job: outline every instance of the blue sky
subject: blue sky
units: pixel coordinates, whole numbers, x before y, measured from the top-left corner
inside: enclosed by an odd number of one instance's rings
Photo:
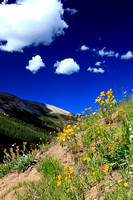
[[[24,99],[50,104],[75,113],[81,113],[87,107],[93,106],[95,99],[101,91],[105,91],[116,86],[119,94],[119,99],[121,96],[121,87],[130,92],[133,87],[133,28],[132,24],[133,18],[133,4],[130,0],[125,1],[101,0],[67,0],[63,1],[53,0],[24,0],[12,1],[0,1],[0,61],[0,91],[10,93]]]

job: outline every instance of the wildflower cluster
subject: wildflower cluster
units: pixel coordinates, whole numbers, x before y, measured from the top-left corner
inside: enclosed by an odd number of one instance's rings
[[[58,135],[57,140],[60,141],[60,142],[63,146],[63,142],[64,142],[68,143],[70,139],[74,137],[75,133],[74,134],[74,129],[70,127],[72,126],[68,125],[66,129],[63,129],[63,132],[58,133]]]
[[[88,163],[89,163],[90,159],[91,161],[90,157],[86,157],[82,160],[84,161]]]
[[[71,126],[72,125],[67,125],[67,127],[63,129],[63,131],[58,133],[58,135],[57,139],[60,143],[60,148],[62,147],[64,143],[69,144],[70,144],[70,142],[74,137],[76,140],[76,134],[79,130],[80,132],[81,127],[80,129],[81,125],[81,123],[79,120],[75,125]],[[85,123],[82,123],[82,125],[85,125]]]
[[[61,175],[58,175],[58,179],[57,186],[59,187],[61,184],[63,180],[63,179],[69,183],[71,183],[71,175],[73,172],[72,168],[69,167],[69,164],[68,164],[64,166],[64,173],[65,177],[61,177]]]
[[[128,187],[128,183],[126,182],[125,182],[122,184],[126,187]],[[119,179],[118,182],[119,183],[123,182],[123,180],[121,179]]]
[[[90,173],[88,174],[92,175],[95,180],[99,180],[104,178],[103,177],[102,171],[99,167],[99,169],[92,167],[93,161],[92,162],[90,158],[91,157],[86,157],[82,160],[87,163],[84,164],[87,164],[91,161],[91,162],[88,167],[88,168],[90,171]],[[87,178],[86,174],[87,176],[87,172],[84,172],[84,174],[86,177]]]
[[[27,142],[23,142],[23,150],[20,151],[20,147],[15,144],[13,144],[11,148],[10,148],[8,153],[7,149],[5,149],[3,150],[4,156],[4,158],[2,168],[0,168],[0,177],[2,177],[8,173],[12,171],[23,171],[27,169],[27,168],[33,164],[37,163],[38,160],[35,157],[35,155],[33,151],[31,153],[27,151],[26,146]]]
[[[106,95],[104,91],[100,93],[100,97],[99,95],[95,101],[95,105],[97,103],[99,103],[99,106],[102,111],[106,111],[107,108],[111,108],[112,107],[117,103],[114,97],[112,89],[111,89],[106,93]]]
[[[89,112],[92,113],[92,109],[91,111],[92,107],[88,107],[90,108],[86,108],[84,112],[83,110],[82,112],[83,117],[86,113],[88,115]]]
[[[129,181],[133,176],[133,160],[133,134],[132,129],[133,123],[131,119],[132,115],[131,109],[133,108],[133,104],[129,105],[126,101],[127,105],[123,104],[119,104],[115,107],[116,103],[117,103],[113,94],[113,90],[111,88],[107,93],[101,92],[99,97],[96,99],[95,103],[99,103],[98,104],[102,112],[88,114],[92,112],[91,109],[86,108],[82,113],[82,115],[77,117],[77,123],[73,126],[68,126],[58,138],[59,142],[65,141],[69,141],[69,147],[72,142],[74,146],[75,145],[73,141],[77,139],[77,143],[82,151],[76,151],[83,153],[80,158],[82,157],[83,165],[82,173],[85,181],[89,186],[95,181],[99,182],[107,178],[107,177],[112,177],[112,179],[110,178],[110,181],[115,182],[118,189],[126,188],[126,193],[130,189],[131,185]],[[125,165],[128,169],[128,173],[128,177],[121,175],[122,179],[117,180],[117,175],[115,178],[112,170],[119,168],[122,174],[124,170]],[[63,176],[63,178],[59,175],[57,186],[61,185],[61,181],[72,184],[74,183],[70,179],[70,173],[68,170],[67,175]],[[74,155],[76,159],[77,157],[76,152]],[[75,134],[78,133],[79,130],[81,134]],[[83,141],[79,141],[79,137]],[[80,161],[75,159],[77,163]],[[70,135],[72,131],[74,134]],[[128,168],[128,164],[129,163],[130,167]],[[131,125],[128,125],[130,121]],[[130,155],[128,157],[125,155]],[[116,197],[112,199],[117,199]],[[66,165],[66,169],[68,168]]]

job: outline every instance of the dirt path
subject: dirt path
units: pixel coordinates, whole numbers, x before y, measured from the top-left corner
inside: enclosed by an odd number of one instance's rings
[[[18,185],[20,183],[25,183],[23,182],[29,183],[27,182],[31,182],[35,181],[34,182],[38,181],[41,177],[41,175],[37,172],[36,168],[32,167],[31,166],[28,170],[23,173],[15,173],[9,174],[4,177],[1,179],[0,180],[0,199],[9,200],[15,200],[17,198],[15,192],[16,194],[16,190],[12,190],[13,187]],[[10,192],[9,192],[10,190],[12,191]],[[3,197],[4,196],[6,197]]]

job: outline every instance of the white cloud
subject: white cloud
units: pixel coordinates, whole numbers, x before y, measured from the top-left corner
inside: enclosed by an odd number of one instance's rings
[[[8,3],[8,0],[3,0],[2,4],[4,5]]]
[[[95,66],[101,66],[102,62],[99,61],[95,63]]]
[[[89,47],[85,45],[82,45],[80,48],[81,51],[84,51],[89,50]]]
[[[117,52],[110,50],[111,51],[107,51],[106,47],[102,48],[104,49],[98,50],[97,54],[102,57],[105,56],[110,57],[114,57],[118,58],[119,57],[119,53],[115,53]],[[96,49],[92,50],[94,51],[95,50],[96,52]]]
[[[7,41],[7,44],[3,45],[0,45],[0,49],[6,51],[22,51],[23,48],[32,45],[38,45],[42,43],[44,45],[49,45],[55,38],[55,37],[60,35],[64,33],[64,29],[68,27],[66,23],[63,19],[64,9],[63,11],[63,6],[61,2],[57,0],[17,0],[15,4],[6,4],[7,2],[8,1],[4,0],[4,2],[0,4],[0,40],[3,41]]]
[[[90,67],[86,70],[91,72],[94,73],[104,73],[106,71],[104,69],[100,68],[96,69],[98,68],[92,68]]]
[[[71,58],[66,58],[68,59],[65,59],[59,62],[58,60],[54,65],[55,68],[56,66],[56,72],[54,73],[59,74],[63,74],[70,75],[74,73],[76,73],[80,70],[80,66]]]
[[[37,73],[37,72],[41,67],[45,67],[45,65],[42,60],[42,59],[39,55],[35,55],[37,56],[31,58],[33,59],[29,61],[29,65],[25,67],[27,68],[26,69],[30,70],[33,74]]]
[[[133,57],[133,55],[131,51],[128,51],[126,54],[121,56],[121,59],[126,59],[124,60],[132,59]]]
[[[65,10],[72,15],[76,14],[78,11],[79,10],[73,9],[68,8],[66,9]]]

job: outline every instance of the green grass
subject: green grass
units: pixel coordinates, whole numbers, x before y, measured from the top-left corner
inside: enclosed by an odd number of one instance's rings
[[[20,155],[18,151],[17,155],[13,152],[15,152],[15,150],[10,153],[5,153],[5,156],[4,163],[0,164],[0,178],[4,177],[7,174],[15,172],[23,172],[29,168],[31,166],[37,163],[39,161],[36,158],[35,154],[34,152],[30,153],[27,153],[25,149],[25,146],[22,152],[22,155]]]
[[[33,200],[35,197],[36,195],[36,199],[47,200],[70,200],[74,199],[72,200],[82,199],[83,193],[82,188],[81,188],[79,179],[75,176],[73,174],[72,180],[73,184],[68,182],[64,180],[64,173],[63,166],[60,165],[59,161],[56,160],[56,159],[49,157],[51,158],[46,158],[38,168],[38,170],[42,175],[42,180],[38,183],[34,183],[32,182],[29,186],[26,192],[25,196],[20,198],[20,194],[19,197],[19,199],[26,199]],[[59,182],[58,178],[59,174],[61,177],[61,185],[59,186],[57,186],[58,180]]]
[[[105,200],[115,200],[113,199],[120,200],[129,200],[127,199],[133,200],[133,188],[130,192],[130,197],[129,194],[128,190],[127,190],[123,187],[118,187],[115,191],[110,194],[108,194],[105,196]]]
[[[0,114],[0,135],[1,139],[0,144],[0,160],[2,160],[3,154],[3,149],[6,148],[10,148],[13,143],[15,143],[21,147],[22,149],[22,145],[23,141],[24,141],[28,143],[28,145],[33,144],[44,143],[51,142],[53,137],[55,137],[57,132],[57,127],[61,129],[63,128],[63,124],[67,121],[68,121],[73,118],[72,117],[66,116],[59,114],[48,114],[39,118],[37,116],[32,118],[33,117],[28,118],[29,122],[23,121],[18,118],[16,118],[9,116],[5,116],[2,114]]]
[[[8,117],[1,115],[0,116],[0,132],[1,138],[8,138],[8,140],[18,141],[26,141],[31,143],[36,142],[37,142],[41,139],[39,138],[44,138],[44,133],[40,130],[35,127],[22,122],[18,120],[14,120],[14,118]]]

